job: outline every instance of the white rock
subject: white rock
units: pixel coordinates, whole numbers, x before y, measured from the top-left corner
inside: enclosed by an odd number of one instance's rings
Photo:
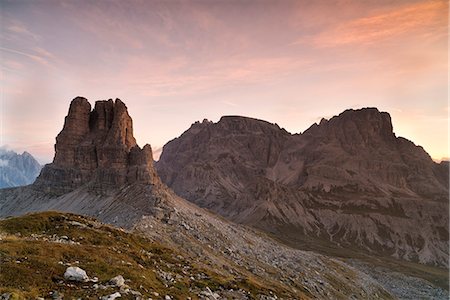
[[[68,267],[65,272],[64,274],[64,278],[67,280],[76,281],[87,281],[90,279],[89,278],[84,270],[78,267]]]
[[[121,296],[122,295],[118,292],[114,292],[116,293],[110,294],[111,295],[101,297],[101,300],[113,300],[117,298],[120,298]]]
[[[206,287],[206,290],[202,291],[200,294],[207,297],[209,299],[219,299],[220,297],[220,295],[211,291],[212,290],[208,287]]]
[[[86,225],[76,221],[70,221],[68,222],[70,225],[82,227],[84,228],[87,227]]]
[[[109,283],[112,285],[119,287],[123,286],[125,283],[125,281],[122,275],[119,275],[115,277],[111,279],[110,279]]]

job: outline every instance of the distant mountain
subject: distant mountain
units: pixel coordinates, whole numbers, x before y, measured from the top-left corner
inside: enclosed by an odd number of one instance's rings
[[[274,234],[287,243],[302,248],[341,251],[358,251],[442,266],[448,266],[448,163],[436,164],[422,148],[403,138],[394,136],[390,115],[373,107],[357,110],[348,110],[332,118],[313,125],[303,133],[293,135],[273,124],[260,120],[236,116],[222,117],[218,123],[209,122],[195,123],[179,137],[166,144],[156,167],[161,179],[180,196],[237,222],[252,225]]]
[[[4,188],[28,185],[29,184],[33,183],[36,178],[39,174],[42,167],[32,155],[27,152],[23,152],[21,155],[13,151],[0,148],[0,188]]]

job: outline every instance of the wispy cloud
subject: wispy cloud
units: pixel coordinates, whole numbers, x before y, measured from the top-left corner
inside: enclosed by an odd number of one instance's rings
[[[238,104],[235,103],[230,101],[220,101],[224,104],[232,107],[238,107]]]
[[[40,40],[41,38],[39,35],[34,33],[27,28],[23,23],[16,20],[7,19],[10,24],[6,27],[7,32],[8,31],[12,34],[17,35],[21,35],[32,39],[36,41]]]
[[[3,98],[7,112],[0,119],[9,126],[7,140],[29,146],[40,139],[50,142],[39,151],[52,153],[51,145],[71,97],[81,94],[93,100],[108,97],[121,97],[130,104],[130,111],[135,107],[135,123],[143,127],[140,139],[161,145],[184,129],[186,125],[197,119],[218,117],[224,113],[231,112],[272,120],[296,132],[316,117],[339,112],[355,103],[364,105],[435,110],[439,116],[447,113],[441,106],[447,106],[447,20],[448,4],[443,0],[364,0],[286,0],[281,4],[274,1],[156,1],[64,1],[42,0],[37,2],[10,1],[11,5],[0,3],[1,25],[0,45]],[[423,143],[427,148],[442,149],[443,125],[432,129],[441,137]],[[428,120],[417,118],[418,126],[425,127]],[[411,127],[410,120],[404,118],[404,128]],[[164,130],[147,130],[160,126],[165,121]],[[48,125],[41,119],[46,113]]]
[[[10,53],[15,54],[26,57],[36,62],[44,65],[48,65],[49,63],[49,61],[41,55],[29,53],[27,52],[17,50],[4,47],[0,47],[0,51],[2,51]]]
[[[398,37],[402,35],[415,33],[421,35],[440,35],[445,34],[445,29],[447,25],[447,19],[448,3],[439,0],[435,1],[420,2],[390,9],[390,10],[355,19],[341,24],[336,24],[332,27],[308,39],[301,39],[295,43],[301,43],[310,42],[319,47],[331,47],[360,45],[372,45],[384,40]]]
[[[261,57],[257,58],[237,57],[233,57],[235,58],[210,60],[201,68],[180,58],[167,62],[150,62],[147,66],[145,60],[131,60],[123,71],[121,79],[129,85],[141,91],[148,96],[191,95],[197,93],[212,91],[216,89],[243,86],[266,82],[274,82],[300,70],[310,64],[310,61],[301,59],[294,59],[290,57]],[[146,70],[154,70],[150,74]]]

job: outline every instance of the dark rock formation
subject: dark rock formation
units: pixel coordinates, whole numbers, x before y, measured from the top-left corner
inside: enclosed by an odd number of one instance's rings
[[[361,248],[366,251],[434,264],[445,265],[448,261],[448,166],[436,164],[422,148],[403,138],[394,136],[390,115],[372,108],[357,110],[348,110],[337,116],[313,125],[302,134],[291,135],[274,124],[243,117],[224,117],[217,123],[206,122],[193,124],[190,129],[164,146],[161,157],[156,166],[162,180],[180,196],[238,222],[253,225],[276,234],[287,242],[305,246],[305,239],[315,238],[353,249]]]
[[[58,135],[54,162],[46,167],[36,183],[30,186],[0,190],[0,218],[37,211],[63,211],[92,216],[104,222],[136,230],[155,241],[182,248],[184,260],[194,261],[198,266],[213,267],[215,275],[237,283],[238,298],[246,297],[238,287],[243,278],[259,278],[274,297],[273,285],[284,289],[282,296],[289,299],[310,298],[390,298],[389,294],[381,288],[370,278],[338,260],[280,245],[257,230],[229,222],[177,196],[160,181],[153,168],[152,151],[148,145],[141,150],[136,144],[132,134],[132,125],[125,106],[118,100],[97,102],[93,111],[86,99],[78,98],[73,101],[63,131]],[[286,238],[290,228],[294,234],[291,244],[296,242],[298,232],[307,232],[309,237],[329,234],[328,238],[344,243],[349,241],[359,245],[386,245],[390,241],[398,258],[418,253],[416,247],[422,249],[420,259],[438,263],[442,261],[445,227],[436,229],[436,225],[446,225],[443,206],[431,206],[442,202],[415,197],[404,201],[387,199],[384,193],[377,201],[373,194],[360,194],[345,186],[326,192],[319,184],[311,187],[305,186],[299,174],[308,173],[309,163],[318,159],[318,154],[307,150],[308,141],[289,134],[275,125],[253,119],[237,117],[224,117],[217,125],[207,121],[193,125],[181,138],[174,140],[172,151],[164,151],[165,178],[182,191],[188,187],[191,197],[199,196],[198,201],[238,221],[281,233],[277,237]],[[420,266],[412,271],[427,279],[430,273],[435,279],[434,268]],[[414,288],[421,292],[416,298],[421,298],[424,286],[432,292],[433,286],[414,279]],[[64,216],[52,219],[67,222],[72,232],[76,225]],[[393,264],[389,259],[389,266],[396,269],[404,263]],[[376,257],[377,265],[386,262]],[[40,228],[38,236],[46,238]],[[405,277],[395,275],[403,283]],[[406,243],[403,247],[398,246],[398,241]],[[446,283],[449,277],[438,280]],[[386,280],[388,271],[382,271]],[[362,257],[358,251],[354,257]]]
[[[302,173],[298,173],[298,182],[294,183],[296,186],[307,187],[311,188],[320,184],[326,189],[337,186],[356,185],[363,189],[371,191],[382,190],[385,194],[398,193],[406,195],[419,195],[431,199],[447,198],[448,190],[448,174],[437,174],[438,166],[424,150],[407,139],[394,136],[390,115],[373,108],[359,110],[348,110],[339,115],[310,128],[303,133],[297,140],[306,140],[307,146],[301,148],[300,152],[291,152],[298,160],[304,160],[305,155],[308,159]]]
[[[69,191],[86,184],[99,187],[119,187],[126,184],[138,182],[151,184],[158,180],[153,167],[152,151],[150,145],[146,145],[143,149],[139,148],[133,135],[132,120],[129,115],[125,104],[120,100],[97,101],[93,110],[86,98],[78,97],[72,101],[63,129],[56,138],[54,162],[45,166],[34,186],[58,193]]]
[[[36,160],[32,155],[27,152],[23,152],[22,154],[15,153],[14,151],[10,151],[0,147],[0,188],[4,188],[20,186],[27,185],[33,183],[36,178],[39,174],[42,167]]]

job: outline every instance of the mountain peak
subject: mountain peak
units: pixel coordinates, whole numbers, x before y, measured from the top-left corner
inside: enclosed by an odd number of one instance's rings
[[[96,101],[94,109],[90,114],[90,118],[89,122],[91,131],[95,131],[97,135],[104,135],[105,143],[114,145],[121,144],[129,150],[136,145],[136,141],[133,135],[133,129],[132,120],[128,113],[127,107],[120,99],[116,99],[115,102],[111,99],[108,100]]]
[[[7,150],[4,148],[0,148],[0,188],[11,187],[26,185],[33,183],[33,182],[39,174],[42,167],[31,154],[25,151],[21,154],[15,152],[11,150]]]
[[[270,123],[270,122],[254,118],[242,116],[232,115],[228,115],[226,116],[222,116],[218,123],[216,125],[220,128],[229,131],[240,133],[248,133],[252,132],[256,133],[258,132],[268,134],[272,134],[279,131],[280,127],[276,124]],[[282,132],[285,133],[285,130]]]
[[[235,115],[225,115],[220,118],[219,123],[255,123],[264,124],[273,125],[273,124],[263,120],[255,118],[243,116]]]
[[[37,181],[38,185],[44,183],[52,186],[55,181],[60,180],[65,189],[72,189],[89,182],[97,184],[119,186],[126,183],[139,182],[152,183],[156,178],[156,174],[153,169],[153,159],[151,153],[151,148],[148,144],[144,149],[139,148],[133,135],[133,129],[132,120],[128,113],[126,105],[119,99],[96,101],[93,111],[87,99],[82,97],[77,97],[71,102],[68,114],[65,119],[64,127],[57,137],[55,147],[55,156],[52,164],[46,166]]]
[[[290,243],[304,245],[304,234],[310,238],[317,236],[320,241],[351,249],[359,248],[384,255],[396,255],[400,258],[447,266],[449,255],[440,249],[448,249],[448,241],[439,236],[448,236],[446,228],[441,235],[434,227],[448,225],[448,167],[436,165],[423,149],[404,139],[394,137],[390,115],[375,108],[347,110],[329,120],[323,119],[300,135],[286,134],[274,124],[249,118],[233,116],[224,117],[217,123],[195,132],[191,131],[166,144],[156,166],[162,180],[180,196],[237,222],[259,227]],[[427,221],[436,216],[435,223]],[[418,248],[416,241],[423,241]]]
[[[381,112],[376,108],[369,107],[355,110],[351,109],[346,110],[337,116],[335,116],[328,120],[322,119],[320,123],[316,126],[312,126],[304,132],[306,135],[319,136],[325,137],[329,139],[335,139],[345,144],[353,145],[358,144],[366,144],[376,143],[381,140],[388,141],[395,139],[390,115],[386,112]]]
[[[391,118],[389,113],[380,111],[375,107],[365,107],[367,108],[355,109],[348,109],[338,115],[338,117],[345,118],[345,117],[350,118],[358,118],[362,120],[368,121],[372,121],[380,118],[391,125]]]
[[[337,116],[331,119],[336,119],[351,120],[356,123],[360,124],[364,123],[368,126],[377,126],[386,130],[392,132],[392,124],[390,114],[386,112],[380,112],[377,108],[373,107],[366,107],[368,108],[354,109],[350,109],[346,110]]]

